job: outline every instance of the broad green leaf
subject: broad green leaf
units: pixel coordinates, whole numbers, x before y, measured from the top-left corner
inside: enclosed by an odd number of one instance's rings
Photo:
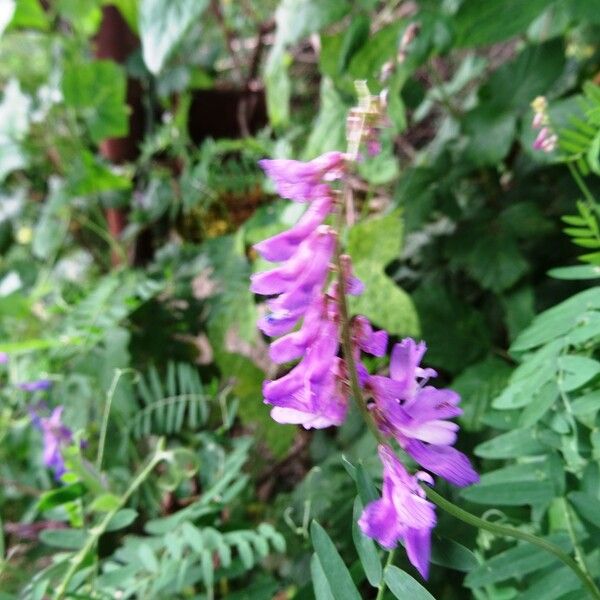
[[[87,532],[79,529],[71,529],[65,528],[63,529],[46,529],[41,532],[39,538],[45,544],[53,547],[72,550],[77,550],[83,546],[87,538]]]
[[[474,453],[481,457],[491,459],[518,458],[524,456],[539,454],[543,453],[545,449],[543,445],[536,439],[536,433],[534,429],[528,428],[524,429],[517,429],[498,436],[477,446]]]
[[[311,576],[316,600],[335,600],[328,581],[322,566],[316,553],[311,556]]]
[[[499,113],[494,107],[487,104],[482,104],[465,115],[462,122],[465,133],[469,136],[469,140],[466,151],[467,156],[474,165],[495,165],[501,162],[508,153],[512,144],[516,128],[516,115],[510,112]],[[498,274],[502,277],[503,271],[500,267],[505,270],[511,267],[510,261],[511,257],[507,256],[504,264],[498,265],[486,258],[482,257],[491,271],[486,279],[487,283],[486,287],[491,287],[495,291],[499,291],[511,285],[515,280],[504,283],[502,278],[496,281]],[[519,261],[515,266],[517,272],[522,272],[526,264],[521,256],[513,251]],[[492,253],[499,258],[503,258],[496,245],[491,245],[486,255]],[[493,239],[480,240],[479,251],[484,251]],[[495,140],[493,144],[489,144],[491,139]],[[496,238],[500,244],[500,239]]]
[[[417,335],[419,328],[418,318],[410,297],[402,290],[385,274],[384,269],[387,264],[400,256],[402,241],[402,224],[398,211],[385,216],[371,219],[359,223],[350,230],[348,241],[348,253],[353,257],[355,274],[364,282],[365,290],[361,296],[349,298],[351,312],[365,315],[375,324],[396,335]]]
[[[536,481],[522,481],[524,482],[515,483],[508,487],[504,484],[492,484],[488,485],[478,484],[462,490],[461,494],[464,499],[474,503],[497,506],[543,505],[549,503],[554,496],[554,488],[551,482],[547,481],[538,482]]]
[[[584,519],[600,529],[600,514],[598,510],[599,499],[588,492],[574,491],[568,494],[568,498],[570,502],[574,507],[579,515]]]
[[[522,413],[519,421],[519,425],[526,428],[531,426],[538,422],[541,417],[553,406],[559,397],[559,390],[556,382],[551,381],[543,385],[536,394],[532,396],[531,400]]]
[[[90,511],[101,512],[109,512],[116,509],[120,506],[120,498],[110,493],[106,493],[95,498],[90,505],[89,508]]]
[[[364,509],[359,497],[356,496],[353,509],[352,536],[355,547],[366,576],[369,582],[373,587],[377,587],[381,581],[383,573],[381,563],[375,543],[372,539],[364,535],[358,525],[358,521]]]
[[[62,86],[65,102],[71,107],[77,110],[88,126],[91,137],[95,142],[99,142],[106,138],[124,136],[128,130],[128,109],[126,103],[126,77],[123,68],[111,61],[99,60],[91,62],[79,63],[67,63],[63,77]]]
[[[317,556],[321,565],[327,581],[329,584],[332,595],[335,600],[360,600],[360,595],[345,564],[344,563],[330,538],[323,528],[314,520],[311,525],[311,539]]]
[[[363,13],[356,14],[345,32],[341,41],[341,46],[339,51],[337,68],[339,73],[345,71],[350,61],[357,50],[363,47],[369,36],[370,24],[370,19]]]
[[[527,590],[519,594],[518,600],[554,600],[563,599],[568,592],[578,591],[578,598],[582,598],[581,592],[582,586],[581,581],[573,571],[567,567],[563,567],[549,570],[541,577],[537,579],[529,586]]]
[[[327,151],[338,150],[345,147],[346,143],[345,125],[348,106],[340,95],[336,92],[330,79],[322,78],[320,92],[320,110],[311,129],[310,135],[303,153],[304,158],[311,159]]]
[[[17,0],[16,7],[13,18],[10,24],[11,28],[18,28],[37,29],[43,31],[47,31],[49,27],[49,18],[38,0]],[[3,11],[2,4],[0,4],[0,13]],[[0,16],[0,21],[3,19]]]
[[[561,371],[559,381],[559,385],[566,391],[572,391],[580,387],[600,373],[600,362],[583,356],[566,355],[558,358],[558,366]]]
[[[528,26],[552,0],[530,0],[525,4],[520,0],[486,0],[482,3],[478,0],[467,0],[461,4],[459,11],[454,18],[454,24],[456,31],[456,46],[461,47],[472,47],[492,44],[509,38],[526,30]]]
[[[592,265],[576,265],[578,266],[561,267],[555,268],[548,271],[549,276],[557,279],[568,280],[587,280],[600,278],[600,266]]]
[[[78,482],[45,492],[41,495],[37,505],[37,509],[39,512],[43,512],[72,501],[83,496],[86,490],[85,486],[82,483]]]
[[[464,572],[469,572],[476,568],[479,564],[477,558],[471,550],[453,540],[436,536],[433,541],[431,556],[431,563],[449,568],[451,569]]]
[[[528,543],[521,543],[492,557],[467,575],[464,583],[471,588],[483,587],[512,578],[520,579],[529,574],[557,562],[556,558],[551,554]],[[567,534],[557,534],[549,537],[547,540],[568,552],[572,548]]]
[[[128,508],[124,508],[115,513],[115,514],[111,519],[106,527],[106,531],[116,531],[127,527],[134,522],[138,515],[138,513],[136,510]]]
[[[520,352],[536,347],[563,336],[576,327],[582,314],[589,310],[600,310],[600,287],[595,287],[579,293],[550,309],[540,314],[528,328],[520,334],[511,347],[511,351]]]
[[[143,59],[150,72],[156,75],[162,70],[167,60],[173,53],[190,27],[199,21],[201,16],[208,4],[208,0],[170,0],[166,2],[162,0],[141,0],[139,8],[139,31],[141,39]]]
[[[400,600],[436,600],[423,586],[407,573],[393,565],[389,565],[385,570],[384,576],[385,582],[394,596]]]
[[[97,31],[102,19],[102,11],[98,0],[58,0],[57,4],[59,13],[62,18],[68,21],[73,29],[77,32],[85,36],[91,36]]]
[[[600,390],[595,390],[577,398],[577,399],[572,402],[571,407],[572,413],[578,416],[597,412],[600,408]]]

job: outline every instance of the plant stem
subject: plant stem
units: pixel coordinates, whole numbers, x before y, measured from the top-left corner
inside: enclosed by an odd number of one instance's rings
[[[490,522],[480,518],[457,506],[426,485],[422,485],[427,497],[440,508],[462,521],[477,528],[483,529],[500,536],[523,540],[528,542],[554,555],[574,572],[584,585],[593,599],[600,600],[600,591],[589,574],[583,571],[569,555],[557,546],[543,539],[515,528]]]
[[[585,198],[590,205],[592,209],[597,209],[597,204],[593,195],[583,179],[572,162],[568,160],[567,165],[571,175]]]
[[[164,441],[160,439],[155,453],[140,471],[124,494],[119,500],[118,504],[114,509],[107,513],[100,523],[94,527],[90,529],[88,537],[84,545],[71,559],[69,568],[65,574],[57,588],[54,596],[54,600],[61,600],[65,595],[68,585],[88,554],[94,547],[103,533],[104,533],[110,521],[151,473],[158,463],[166,458],[167,454],[164,450]]]
[[[352,396],[357,407],[361,413],[365,422],[376,439],[381,443],[385,444],[385,440],[372,419],[368,409],[363,399],[355,361],[352,349],[349,314],[344,277],[344,271],[341,257],[342,255],[341,243],[339,233],[341,228],[339,226],[335,257],[338,274],[338,301],[341,325],[341,330],[342,350],[345,363],[349,374]],[[345,182],[344,189],[344,195],[343,206],[352,201],[352,191],[350,185]],[[340,224],[343,220],[343,208],[341,208],[338,216]]]
[[[385,580],[384,577],[378,587],[378,592],[375,600],[383,600],[383,596],[386,588]],[[387,568],[392,564],[394,558],[395,552],[395,548],[389,552],[383,572],[384,573]]]
[[[567,528],[573,547],[576,561],[589,578],[592,579],[592,577],[587,566],[585,559],[585,555],[577,540],[573,524],[571,509],[567,500],[564,496],[562,499],[564,509]]]

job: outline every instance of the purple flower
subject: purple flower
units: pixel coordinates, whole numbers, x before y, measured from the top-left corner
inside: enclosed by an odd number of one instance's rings
[[[321,226],[301,243],[294,254],[282,265],[270,271],[254,274],[251,278],[251,284],[250,288],[252,292],[265,295],[281,294],[288,291],[298,284],[305,284],[311,287],[322,285],[328,272],[330,260],[333,254],[335,243],[335,236],[329,226]]]
[[[436,523],[435,506],[425,498],[425,494],[419,484],[420,479],[433,483],[428,475],[424,473],[410,475],[388,446],[379,445],[379,455],[383,464],[383,486],[381,499],[369,503],[365,508],[358,523],[363,533],[379,542],[384,548],[391,549],[396,547],[400,540],[403,540],[409,560],[417,569],[424,579],[428,577],[431,531]]]
[[[263,393],[266,403],[274,406],[271,412],[272,418],[278,422],[301,424],[306,428],[321,428],[341,424],[345,418],[347,411],[346,395],[342,378],[342,366],[337,354],[339,346],[337,326],[331,320],[322,320],[316,338],[308,348],[302,360],[287,374],[276,380],[263,382]]]
[[[434,370],[421,368],[419,364],[426,349],[425,345],[408,338],[393,347],[390,365],[390,378],[381,376],[369,376],[366,385],[375,400],[372,410],[382,432],[395,438],[403,449],[421,466],[459,486],[465,486],[477,482],[479,478],[465,455],[452,447],[457,437],[458,425],[448,420],[463,413],[459,407],[460,397],[453,390],[439,389],[425,385],[429,376],[436,375]]]
[[[27,382],[23,382],[16,385],[22,390],[28,392],[45,391],[52,387],[53,381],[49,379],[40,379]]]
[[[539,132],[533,144],[533,149],[537,150],[541,150],[547,153],[553,152],[556,147],[558,141],[558,137],[550,131],[549,127],[543,127]]]
[[[322,223],[331,210],[332,202],[330,195],[326,195],[316,199],[311,203],[296,225],[290,229],[265,240],[254,245],[255,250],[265,259],[272,262],[277,262],[286,260],[292,256],[296,251],[301,243]]]
[[[8,354],[4,352],[0,352],[0,364],[7,364],[9,359],[9,358]]]
[[[354,317],[352,324],[353,332],[353,339],[357,347],[364,352],[379,357],[384,356],[386,352],[388,340],[388,333],[384,330],[374,331],[368,319],[360,314]]]
[[[340,178],[343,174],[345,155],[340,152],[329,152],[309,162],[277,159],[273,160],[262,160],[258,162],[268,176],[275,184],[277,192],[281,197],[300,202],[304,202],[330,194],[329,187],[321,182]]]
[[[42,432],[44,448],[43,453],[43,460],[45,465],[53,470],[56,478],[59,479],[66,471],[62,454],[63,447],[67,446],[73,442],[72,432],[69,428],[62,424],[62,415],[64,408],[63,406],[57,406],[52,412],[49,417],[40,417],[37,413],[33,412],[35,416],[32,420],[33,424]]]

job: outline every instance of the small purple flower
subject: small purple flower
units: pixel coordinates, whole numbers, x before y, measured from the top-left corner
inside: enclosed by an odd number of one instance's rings
[[[533,144],[533,149],[537,150],[541,150],[547,153],[551,153],[556,147],[558,141],[558,137],[550,131],[549,127],[543,127],[539,132]]]
[[[362,351],[377,357],[383,357],[386,353],[388,338],[388,333],[384,330],[374,331],[368,319],[361,315],[357,315],[353,320],[352,324],[353,332],[353,338],[357,347]]]
[[[363,533],[376,540],[386,549],[394,549],[402,539],[409,559],[424,579],[428,577],[431,531],[436,523],[435,506],[426,499],[424,492],[419,484],[420,479],[432,484],[430,476],[424,473],[410,475],[388,446],[379,445],[379,455],[383,464],[383,485],[381,498],[368,504],[365,508],[358,523]]]
[[[425,385],[428,378],[436,374],[434,370],[420,367],[420,361],[426,349],[425,345],[408,338],[393,347],[390,365],[390,378],[376,375],[368,377],[366,384],[375,401],[372,410],[382,432],[395,438],[403,449],[421,466],[459,486],[466,486],[476,482],[480,479],[465,455],[452,447],[457,437],[458,425],[448,420],[463,413],[459,406],[460,396],[450,389],[439,389]]]
[[[322,224],[324,220],[331,211],[332,200],[329,194],[325,196],[315,199],[309,206],[296,225],[290,229],[258,243],[254,245],[255,250],[265,259],[272,262],[277,262],[289,259],[297,250],[299,245]]]
[[[340,152],[329,152],[309,162],[279,159],[271,160],[262,160],[258,162],[268,176],[275,184],[278,193],[281,197],[300,202],[306,202],[330,194],[329,186],[323,184],[323,181],[331,181],[339,178],[343,175],[345,155]]]
[[[40,379],[38,380],[34,380],[17,384],[17,387],[24,391],[28,392],[45,391],[51,388],[53,384],[53,381],[49,379]]]
[[[251,291],[258,294],[266,295],[283,294],[299,284],[303,284],[312,287],[323,284],[329,268],[329,264],[332,257],[335,245],[335,236],[329,226],[321,226],[300,244],[295,253],[282,265],[270,271],[253,274],[251,278]]]
[[[52,412],[49,417],[41,417],[34,411],[35,416],[32,420],[33,424],[42,432],[44,448],[43,453],[43,460],[45,465],[53,470],[57,481],[66,471],[64,461],[62,454],[62,449],[73,442],[73,438],[71,430],[62,423],[63,406],[58,406]]]
[[[7,364],[9,359],[9,355],[8,354],[4,352],[0,352],[0,364]]]
[[[341,377],[341,362],[337,355],[339,346],[337,327],[332,321],[323,320],[317,337],[307,349],[304,358],[287,374],[276,380],[264,382],[263,391],[265,402],[275,407],[271,411],[272,418],[278,422],[301,424],[306,428],[320,428],[342,424],[347,412],[346,396]]]

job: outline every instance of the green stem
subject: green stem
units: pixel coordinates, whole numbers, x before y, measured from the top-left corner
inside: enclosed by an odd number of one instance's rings
[[[574,165],[570,160],[567,164],[571,175],[585,198],[593,209],[597,210],[597,204],[593,195],[586,184]]]
[[[380,443],[385,444],[385,440],[372,419],[368,409],[363,399],[355,361],[352,349],[352,341],[351,337],[349,313],[344,278],[344,271],[341,256],[342,256],[341,241],[339,238],[339,231],[341,231],[341,222],[343,219],[343,208],[341,208],[339,214],[340,227],[338,227],[338,237],[336,248],[335,260],[338,272],[338,302],[340,315],[342,350],[343,356],[350,378],[351,391],[355,404],[362,415],[365,422],[374,436]],[[348,201],[352,201],[352,191],[350,186],[347,182],[344,187],[344,196],[343,205],[345,206]]]
[[[574,572],[584,585],[593,599],[600,600],[600,591],[590,576],[582,570],[570,556],[557,546],[543,539],[515,528],[490,522],[480,518],[457,506],[439,494],[429,486],[423,485],[424,490],[428,498],[439,507],[456,518],[468,524],[503,537],[507,537],[526,541],[554,555]]]
[[[119,500],[118,504],[114,509],[107,513],[100,523],[94,527],[90,529],[88,537],[85,544],[71,559],[69,568],[65,574],[57,588],[54,596],[54,600],[61,600],[65,596],[69,583],[86,558],[88,554],[94,547],[103,533],[105,532],[110,521],[152,472],[156,465],[166,458],[167,454],[164,450],[164,441],[161,439],[153,456],[140,471],[124,494]]]
[[[129,371],[133,371],[133,369],[116,369],[114,376],[109,389],[107,393],[102,423],[100,432],[98,449],[96,463],[96,469],[100,472],[102,464],[108,426],[109,418],[113,400],[116,390],[118,384],[122,375]]]
[[[576,561],[589,578],[592,579],[591,573],[590,573],[585,560],[585,555],[581,547],[578,542],[574,529],[572,516],[570,507],[567,499],[563,496],[562,501],[564,509],[567,528],[573,547]]]
[[[385,580],[382,576],[382,580],[378,587],[378,592],[375,600],[383,600],[384,593],[386,588]],[[387,568],[393,563],[395,552],[395,548],[389,552],[384,569],[384,573]]]

